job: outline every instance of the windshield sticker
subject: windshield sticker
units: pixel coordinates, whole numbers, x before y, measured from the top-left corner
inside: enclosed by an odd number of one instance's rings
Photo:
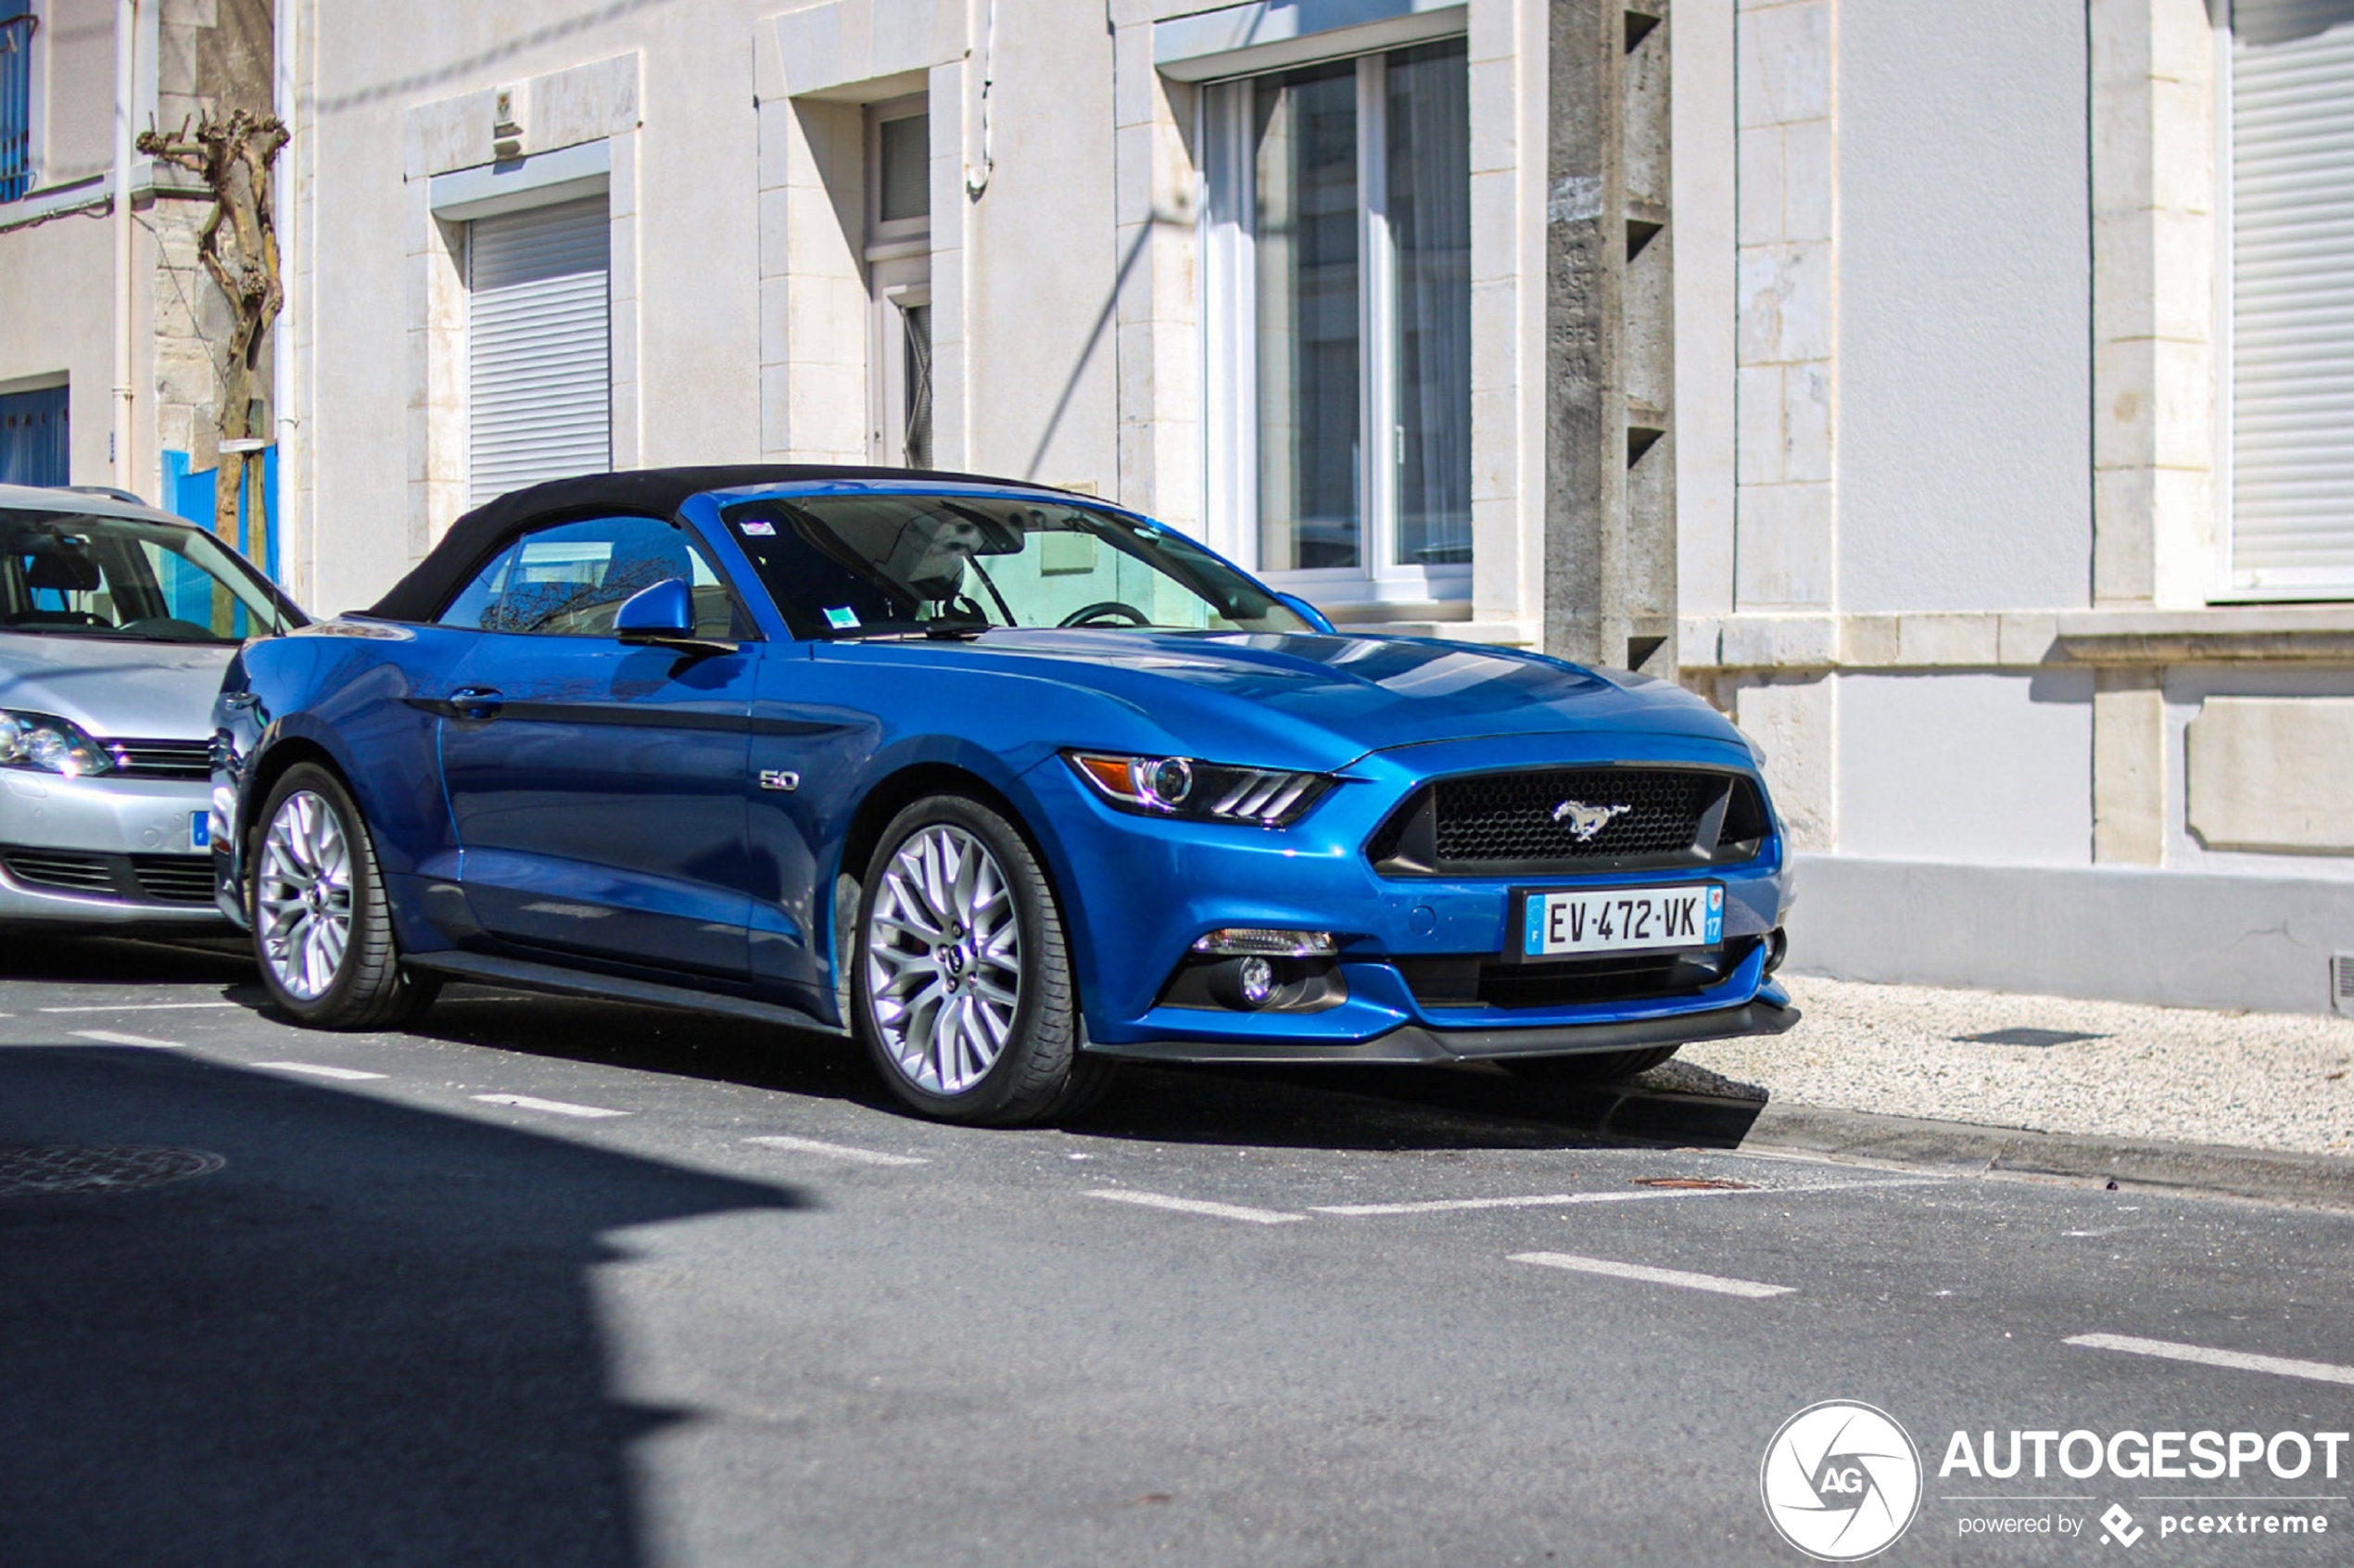
[[[829,626],[836,630],[857,628],[861,623],[855,612],[851,607],[828,607],[824,612]]]
[[[773,537],[776,531],[774,524],[766,520],[753,519],[743,522],[740,525],[740,530],[746,537]]]

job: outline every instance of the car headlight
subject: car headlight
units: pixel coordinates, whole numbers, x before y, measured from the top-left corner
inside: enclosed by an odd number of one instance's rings
[[[117,765],[110,752],[69,720],[36,713],[0,710],[0,766],[46,772],[70,777],[84,777],[108,772]]]
[[[1181,756],[1149,756],[1073,752],[1064,754],[1076,772],[1108,803],[1133,813],[1279,828],[1298,820],[1335,781],[1328,775],[1218,765]]]

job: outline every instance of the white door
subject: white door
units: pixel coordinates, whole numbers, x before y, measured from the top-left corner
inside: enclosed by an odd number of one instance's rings
[[[611,463],[609,223],[606,201],[599,197],[475,220],[468,226],[469,495],[472,505],[543,480],[609,470]]]
[[[932,467],[932,341],[928,257],[870,262],[870,361],[873,367],[869,450],[871,460],[879,464],[923,470]]]

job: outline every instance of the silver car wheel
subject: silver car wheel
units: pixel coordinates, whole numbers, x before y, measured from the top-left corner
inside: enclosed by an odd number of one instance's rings
[[[349,944],[353,916],[351,852],[343,823],[326,800],[309,790],[288,794],[268,826],[256,875],[256,916],[263,955],[280,987],[300,1002],[315,1001],[334,984]]]
[[[958,827],[936,824],[921,828],[900,845],[883,872],[867,921],[865,977],[875,1024],[889,1059],[915,1087],[934,1094],[956,1095],[978,1084],[996,1061],[1013,1034],[1022,980],[1019,917],[1005,870],[977,836]]]

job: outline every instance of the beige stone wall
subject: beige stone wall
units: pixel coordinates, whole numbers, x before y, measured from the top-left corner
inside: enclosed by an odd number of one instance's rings
[[[2354,697],[2208,697],[2186,727],[2187,826],[2210,849],[2354,854]]]
[[[1833,0],[1742,0],[1737,24],[1739,209],[1737,428],[1738,532],[1735,602],[1743,609],[1829,608],[1834,601],[1837,513],[1834,436],[1837,371],[1837,158]]]
[[[2094,239],[2095,540],[2093,579],[2099,603],[2205,604],[2216,584],[2215,533],[2218,463],[2216,273],[2219,172],[2216,162],[2217,38],[2204,0],[2091,0]]]

